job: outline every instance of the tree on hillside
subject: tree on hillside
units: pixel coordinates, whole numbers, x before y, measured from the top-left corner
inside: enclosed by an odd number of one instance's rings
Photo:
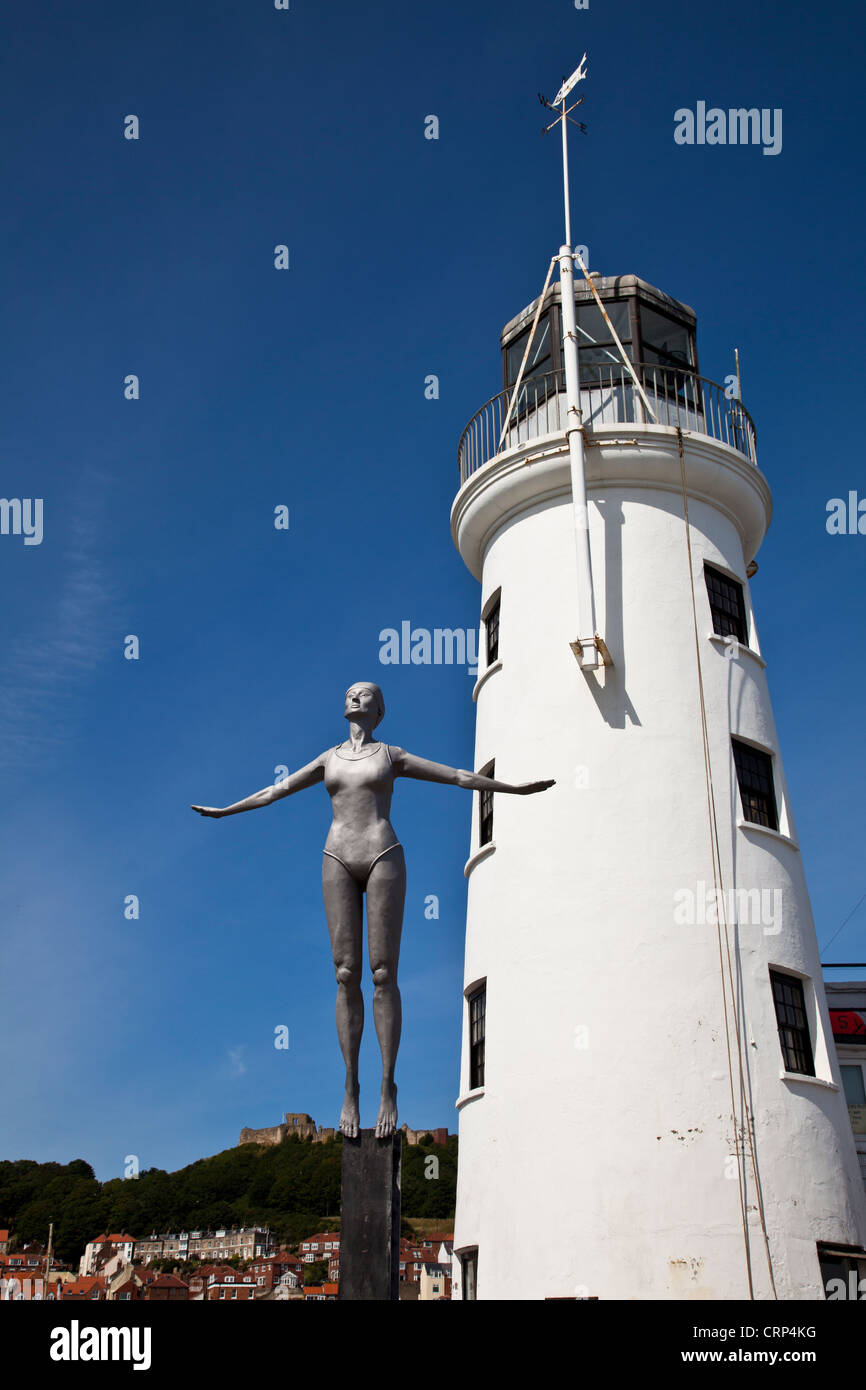
[[[402,1210],[405,1216],[416,1218],[426,1217],[452,1221],[455,1209],[458,1137],[450,1135],[445,1146],[421,1143],[411,1146],[404,1142],[402,1154]]]
[[[54,1162],[41,1164],[31,1160],[0,1161],[0,1226],[11,1228],[15,1244],[46,1240],[50,1221],[55,1223],[55,1248],[60,1261],[78,1261],[86,1243],[102,1231],[124,1231],[139,1240],[160,1233],[267,1224],[279,1243],[296,1247],[301,1240],[336,1223],[324,1216],[340,1210],[342,1142],[314,1143],[291,1136],[277,1146],[244,1145],[198,1161],[172,1174],[157,1168],[144,1169],[137,1178],[114,1178],[100,1184],[83,1158],[65,1165]],[[453,1135],[446,1146],[403,1144],[403,1215],[448,1221],[453,1219],[458,1141]]]

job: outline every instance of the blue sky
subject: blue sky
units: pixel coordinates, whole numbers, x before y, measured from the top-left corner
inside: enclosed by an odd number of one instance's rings
[[[381,667],[378,633],[389,626],[475,627],[479,594],[448,536],[458,437],[469,416],[500,388],[499,328],[537,294],[562,235],[558,151],[537,101],[589,50],[583,136],[572,142],[574,232],[602,273],[636,273],[697,309],[701,371],[722,381],[740,348],[744,401],[757,422],[759,463],[774,489],[775,515],[752,590],[820,939],[829,938],[863,893],[863,537],[826,534],[826,500],[865,487],[861,426],[862,215],[863,33],[859,6],[592,2],[585,12],[564,1],[360,5],[296,0],[282,13],[268,0],[35,6],[17,1],[4,8],[2,104],[2,495],[45,499],[43,544],[1,536],[0,765],[3,769],[0,1156],[91,1160],[101,1178],[120,1175],[126,1155],[169,1170],[234,1143],[241,1126],[273,1124],[287,1108],[335,1124],[342,1082],[319,874],[329,806],[322,787],[252,815],[204,822],[188,805],[232,803],[343,738],[342,693],[353,679],[380,680],[389,706],[383,737],[434,759],[468,767],[473,755],[472,677],[458,667]],[[454,1129],[470,796],[456,789],[402,782],[393,815],[410,866],[401,971],[405,1024],[398,1071],[401,1121]],[[697,104],[783,109],[783,151],[674,144],[674,111]],[[866,959],[866,903],[827,952],[830,960]],[[375,1122],[377,1053],[370,1025],[362,1054],[362,1123]],[[141,399],[123,400],[126,374],[140,376]],[[289,246],[291,270],[274,270],[274,245]],[[140,661],[122,657],[127,633],[140,637]],[[140,117],[140,140],[122,138],[127,114]],[[126,895],[140,896],[140,920],[124,920]],[[424,116],[439,116],[439,141],[424,140]],[[277,504],[290,508],[289,531],[272,527]],[[272,1047],[278,1024],[291,1030],[287,1053]],[[424,399],[427,374],[440,376],[440,399]],[[439,920],[424,919],[426,895],[439,896]]]

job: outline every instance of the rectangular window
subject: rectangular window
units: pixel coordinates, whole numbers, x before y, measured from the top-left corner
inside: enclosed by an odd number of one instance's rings
[[[803,983],[799,978],[770,970],[770,976],[782,1052],[786,1070],[811,1076],[815,1076],[815,1070],[804,997]]]
[[[460,1256],[463,1276],[463,1301],[477,1301],[477,1261],[478,1253],[477,1248],[466,1252]]]
[[[864,1077],[863,1068],[858,1065],[841,1065],[841,1073],[847,1106],[866,1106],[866,1086],[864,1086]]]
[[[469,1084],[471,1090],[485,1085],[486,997],[486,983],[468,997],[469,1021]]]
[[[705,578],[713,624],[713,629],[716,634],[723,636],[733,636],[744,645],[748,645],[745,606],[742,586],[719,571],[705,564]]]
[[[764,752],[733,737],[732,745],[744,818],[749,821],[778,831],[778,816],[774,788],[772,757]]]
[[[833,1300],[855,1298],[863,1298],[859,1292],[860,1282],[866,1275],[866,1259],[860,1250],[852,1247],[848,1252],[844,1246],[830,1246],[819,1242],[817,1248],[822,1280],[826,1297]]]
[[[485,618],[487,666],[498,660],[499,644],[500,599],[498,597]]]
[[[479,794],[479,846],[491,843],[493,839],[493,792],[489,790],[482,790]],[[495,762],[491,762],[480,774],[493,779],[495,775]]]

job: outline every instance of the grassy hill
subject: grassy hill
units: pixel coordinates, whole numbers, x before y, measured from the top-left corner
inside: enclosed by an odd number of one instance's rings
[[[15,1247],[32,1240],[46,1242],[49,1223],[55,1222],[55,1248],[60,1261],[77,1261],[87,1242],[100,1232],[125,1232],[140,1240],[154,1232],[201,1230],[234,1225],[268,1224],[281,1241],[294,1243],[323,1228],[323,1217],[340,1209],[341,1139],[319,1145],[292,1135],[276,1146],[243,1145],[200,1160],[171,1174],[159,1169],[144,1170],[136,1179],[97,1181],[89,1164],[79,1158],[66,1165],[28,1160],[0,1161],[0,1227],[9,1227]],[[450,1135],[446,1147],[431,1144],[403,1145],[402,1210],[407,1219],[429,1219],[439,1226],[453,1221],[456,1188],[457,1138]],[[431,1155],[438,1160],[438,1177],[432,1175],[436,1166],[425,1162]]]

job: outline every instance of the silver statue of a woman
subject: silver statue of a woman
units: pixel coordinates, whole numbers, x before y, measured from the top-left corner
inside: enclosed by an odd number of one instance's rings
[[[357,682],[346,691],[344,715],[349,722],[349,738],[282,781],[225,808],[191,807],[204,816],[217,818],[262,807],[322,781],[332,800],[333,820],[325,843],[322,872],[323,896],[338,987],[336,1014],[339,1041],[346,1067],[346,1088],[339,1129],[346,1137],[355,1138],[360,1128],[358,1062],[365,1013],[361,988],[362,948],[362,896],[366,892],[369,960],[374,983],[373,1011],[383,1070],[376,1137],[387,1138],[396,1131],[397,1112],[394,1073],[402,1021],[401,1000],[397,979],[406,879],[403,850],[389,819],[394,779],[400,776],[465,788],[528,795],[553,786],[552,780],[513,785],[417,757],[400,748],[373,742],[372,733],[385,715],[383,692],[373,682]]]

